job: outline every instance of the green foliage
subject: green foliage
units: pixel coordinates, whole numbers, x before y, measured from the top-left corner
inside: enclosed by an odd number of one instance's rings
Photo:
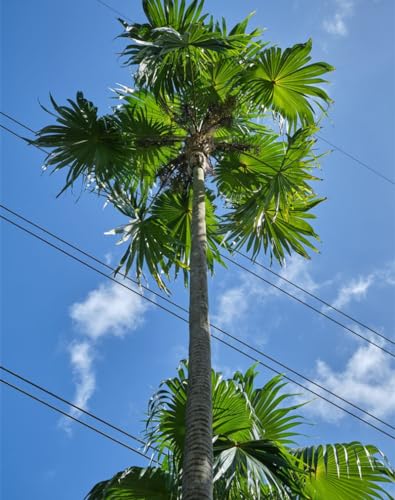
[[[127,44],[123,54],[127,65],[137,65],[134,90],[124,87],[116,91],[119,102],[108,115],[99,116],[97,108],[80,93],[64,107],[51,98],[56,124],[41,129],[34,144],[52,149],[45,164],[53,169],[67,171],[65,190],[79,180],[109,200],[114,207],[129,218],[129,222],[114,230],[128,246],[120,264],[140,278],[147,272],[152,275],[160,287],[167,290],[166,280],[181,273],[187,284],[191,244],[191,188],[193,151],[199,151],[207,157],[207,191],[206,200],[208,239],[207,263],[212,272],[216,263],[223,263],[220,257],[221,244],[229,249],[245,246],[255,258],[261,250],[282,263],[288,253],[295,252],[307,258],[310,250],[316,251],[318,237],[310,224],[315,206],[323,200],[314,193],[312,183],[316,179],[312,171],[319,163],[314,153],[315,113],[329,105],[330,99],[322,87],[325,82],[322,76],[333,68],[325,63],[311,63],[311,41],[282,50],[262,42],[260,30],[247,31],[250,16],[229,29],[224,19],[217,21],[205,14],[203,0],[144,0],[143,5],[147,20],[144,24],[122,22]],[[288,134],[282,135],[274,132],[273,114],[286,122]]]
[[[394,471],[384,465],[380,450],[376,447],[371,445],[365,446],[358,442],[322,445],[293,450],[295,457],[302,459],[299,465],[309,472],[304,477],[304,490],[308,496],[314,500],[318,500],[322,498],[336,498],[339,494],[339,483],[346,470],[346,481],[341,481],[341,496],[343,500],[370,499],[393,498],[378,483],[383,482],[395,481]]]
[[[311,39],[303,44],[298,44],[283,51],[279,48],[272,47],[261,53],[259,60],[254,66],[253,70],[247,76],[252,98],[265,107],[270,107],[286,118],[292,127],[296,127],[298,119],[303,126],[314,123],[314,111],[308,97],[316,98],[315,103],[329,103],[330,99],[325,91],[315,85],[327,82],[319,76],[333,70],[332,66],[323,62],[307,64],[311,59],[310,54],[312,47]]]
[[[118,473],[109,481],[104,481],[96,485],[87,496],[86,498],[90,500],[98,499],[117,500],[176,500],[177,496],[173,492],[174,488],[173,479],[170,473],[163,468],[154,468],[150,467],[145,469],[138,467],[131,467],[123,471]]]
[[[253,365],[246,373],[236,372],[232,378],[225,380],[220,373],[212,372],[213,404],[214,498],[219,500],[260,499],[331,499],[358,500],[391,498],[385,491],[382,485],[394,480],[394,472],[376,447],[355,442],[299,448],[291,448],[298,435],[297,428],[304,422],[297,413],[301,405],[290,404],[293,395],[284,391],[286,384],[279,375],[270,380],[262,387],[256,387],[257,372]],[[155,457],[162,465],[145,469],[133,467],[117,474],[111,480],[102,482],[95,486],[88,495],[88,500],[120,498],[131,499],[180,498],[181,469],[184,447],[186,398],[188,383],[187,366],[184,361],[178,369],[177,377],[165,380],[149,403],[145,439],[157,450]]]
[[[93,175],[98,182],[105,181],[109,178],[121,178],[130,163],[131,146],[125,141],[116,116],[112,115],[98,117],[97,109],[92,103],[85,99],[82,92],[78,92],[75,101],[68,99],[69,106],[59,106],[51,95],[51,102],[56,113],[57,124],[45,127],[41,130],[35,144],[41,147],[53,149],[46,161],[46,165],[57,170],[67,168],[68,171],[64,190],[73,185],[76,180],[81,177],[86,181]]]

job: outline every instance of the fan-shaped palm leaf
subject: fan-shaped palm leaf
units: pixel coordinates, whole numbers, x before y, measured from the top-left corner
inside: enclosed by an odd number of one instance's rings
[[[247,373],[245,377],[237,373],[233,379],[224,380],[220,374],[213,372],[213,433],[215,464],[215,481],[225,480],[230,485],[244,477],[249,477],[249,489],[254,484],[257,489],[262,482],[269,484],[275,489],[284,493],[287,486],[297,490],[296,479],[285,472],[289,469],[295,469],[294,458],[283,445],[289,441],[289,435],[296,435],[289,430],[300,422],[297,416],[288,414],[296,408],[282,409],[277,406],[289,396],[276,396],[283,385],[280,378],[274,379],[260,390],[253,390],[250,395],[247,390],[247,379],[252,384],[257,374],[253,367]],[[184,446],[187,382],[185,364],[180,365],[178,378],[166,380],[151,401],[149,410],[148,433],[149,440],[160,444],[161,453],[171,449],[181,464]]]
[[[68,168],[65,189],[69,187],[80,177],[86,178],[92,175],[100,182],[109,178],[118,179],[123,177],[129,165],[132,151],[132,146],[128,141],[119,125],[117,117],[113,115],[98,117],[97,108],[85,98],[82,92],[78,92],[75,101],[68,99],[69,106],[59,106],[51,95],[51,100],[56,116],[57,125],[45,126],[40,132],[35,144],[41,147],[52,148],[52,152],[47,156],[46,165],[57,170]]]
[[[314,124],[314,110],[309,100],[310,96],[320,107],[331,102],[326,92],[318,85],[327,82],[320,76],[335,69],[328,64],[323,62],[308,64],[311,59],[310,55],[312,44],[311,39],[303,44],[298,44],[284,51],[278,48],[269,48],[264,51],[254,69],[246,78],[251,97],[264,106],[272,108],[288,120],[291,126],[295,127],[298,120],[304,125]]]
[[[292,453],[303,461],[299,463],[309,472],[304,477],[304,484],[303,491],[305,496],[314,500],[319,500],[325,498],[340,498],[344,500],[362,500],[392,498],[383,488],[380,483],[394,482],[395,476],[392,469],[377,457],[381,452],[374,446],[365,446],[357,442],[351,443],[322,445],[298,449]]]
[[[255,364],[244,373],[236,372],[232,378],[226,380],[218,373],[212,371],[213,399],[213,446],[215,459],[214,470],[214,496],[215,500],[266,499],[278,500],[291,499],[305,499],[318,500],[325,499],[358,500],[391,498],[382,485],[394,480],[394,472],[376,447],[355,442],[293,449],[289,447],[291,437],[297,436],[296,427],[302,423],[302,418],[295,413],[302,405],[288,405],[284,403],[294,395],[284,392],[285,384],[280,376],[274,377],[262,387],[256,387],[257,372]],[[146,436],[148,442],[158,450],[156,458],[162,462],[161,468],[142,469],[133,467],[116,475],[110,480],[99,483],[89,494],[88,500],[120,498],[148,500],[155,498],[181,498],[179,488],[185,436],[185,416],[188,382],[186,362],[182,362],[178,369],[178,376],[164,381],[149,403]]]

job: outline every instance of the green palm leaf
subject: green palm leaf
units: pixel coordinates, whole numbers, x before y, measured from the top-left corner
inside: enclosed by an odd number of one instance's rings
[[[129,166],[132,148],[125,137],[116,116],[112,115],[98,117],[97,109],[90,101],[86,100],[82,92],[78,92],[75,101],[68,99],[69,106],[59,106],[51,95],[51,100],[55,113],[57,124],[44,127],[39,133],[38,137],[34,143],[41,147],[52,148],[52,152],[48,156],[46,160],[46,166],[53,167],[55,171],[67,168],[68,172],[64,189],[70,187],[80,177],[86,181],[92,175],[96,181],[102,182],[110,178],[115,179],[121,179]]]
[[[289,498],[288,493],[290,486],[296,491],[298,488],[297,484],[288,473],[289,469],[295,468],[292,457],[287,451],[276,444],[267,440],[261,440],[257,441],[250,441],[246,443],[223,443],[224,450],[219,453],[221,444],[216,444],[215,448],[216,454],[214,469],[215,473],[214,482],[226,480],[227,488],[231,487],[237,490],[247,488],[252,498],[256,498],[262,484],[268,485],[272,489],[284,498]],[[247,481],[247,485],[243,484]]]
[[[182,362],[178,370],[178,377],[164,381],[159,390],[150,401],[147,437],[160,445],[161,450],[171,449],[178,457],[182,457],[184,446],[185,428],[186,395],[187,387],[186,362]],[[243,397],[236,391],[233,381],[224,381],[220,375],[214,372],[212,376],[213,392],[213,428],[214,436],[227,436],[236,439],[246,439],[251,432],[251,426],[255,424],[250,420],[250,412]]]
[[[167,272],[174,268],[176,275],[182,269],[186,285],[188,281],[188,272],[190,263],[191,243],[192,203],[192,190],[188,188],[187,192],[175,193],[168,190],[157,197],[152,207],[152,217],[161,223],[166,228],[168,241],[172,249],[173,253],[168,262]],[[206,199],[207,251],[206,252],[208,267],[212,273],[214,270],[214,261],[223,264],[218,248],[218,245],[221,240],[218,229],[218,222],[215,212],[215,207],[213,204],[213,195],[207,190]],[[172,182],[177,183],[179,179],[175,178]]]
[[[293,452],[295,456],[303,460],[308,473],[305,477],[304,492],[307,497],[316,500],[324,498],[340,498],[344,500],[360,500],[392,498],[382,487],[380,483],[394,482],[395,476],[393,470],[376,456],[381,453],[375,446],[365,446],[357,442],[344,444],[322,445],[299,449]]]
[[[276,491],[284,493],[291,485],[295,492],[298,488],[296,479],[286,471],[296,470],[295,457],[287,451],[284,444],[289,442],[289,436],[296,434],[289,430],[301,422],[298,416],[288,415],[297,407],[281,408],[281,404],[288,396],[277,396],[283,385],[280,377],[275,378],[260,390],[253,389],[254,380],[257,374],[253,366],[245,375],[237,374],[231,380],[224,380],[220,374],[213,372],[212,376],[213,398],[213,440],[215,463],[214,469],[215,473],[214,481],[224,481],[232,488],[245,477],[249,477],[248,489],[259,489],[261,483],[270,484]],[[187,382],[186,365],[184,361],[178,369],[178,377],[164,381],[160,389],[150,401],[147,434],[148,440],[160,446],[159,458],[170,449],[181,465],[184,447]],[[268,407],[262,407],[266,401]]]
[[[135,273],[138,280],[143,276],[145,265],[161,289],[168,290],[162,277],[166,276],[166,271],[168,267],[166,263],[166,258],[172,257],[174,251],[167,241],[168,231],[164,225],[147,211],[147,201],[143,199],[139,202],[135,196],[124,193],[122,197],[118,195],[113,200],[114,205],[121,211],[131,218],[128,223],[111,230],[106,233],[108,235],[121,235],[118,245],[129,241],[128,247],[121,260],[117,268],[117,272],[124,267],[126,275],[134,264],[135,266]]]
[[[117,474],[109,480],[97,484],[86,496],[86,500],[162,500],[176,500],[173,481],[171,474],[162,469],[149,467],[149,468],[132,467]]]
[[[321,87],[316,86],[327,82],[320,76],[333,70],[333,67],[323,62],[308,64],[311,59],[310,55],[312,44],[311,39],[303,44],[298,44],[284,51],[273,47],[265,50],[253,71],[246,77],[252,98],[258,103],[266,107],[270,107],[288,120],[291,126],[295,127],[298,121],[303,125],[309,125],[314,123],[314,110],[309,98],[313,98],[314,102],[320,107],[331,102],[327,94]]]
[[[317,130],[311,126],[296,131],[294,135],[288,135],[286,141],[279,140],[278,136],[266,132],[264,136],[253,135],[245,138],[240,137],[238,146],[235,142],[233,148],[222,146],[232,151],[224,154],[218,162],[216,168],[217,183],[220,190],[228,200],[238,202],[244,198],[259,198],[259,206],[267,208],[272,201],[278,208],[288,206],[289,195],[295,195],[300,198],[313,193],[310,182],[318,179],[310,173],[317,164],[317,158],[313,151],[316,140],[310,136]]]
[[[295,449],[289,448],[290,438],[297,436],[296,428],[304,421],[295,413],[301,405],[286,405],[287,400],[293,396],[284,391],[286,385],[280,376],[274,377],[261,387],[256,387],[257,372],[255,364],[244,373],[236,372],[232,378],[224,379],[220,373],[212,371],[213,405],[214,494],[215,500],[266,499],[278,500],[291,499],[305,499],[318,500],[325,499],[358,500],[391,498],[384,488],[385,483],[394,481],[394,473],[376,447],[355,442],[340,444],[315,446]],[[88,500],[125,498],[130,499],[180,498],[179,488],[181,477],[185,435],[185,417],[188,383],[187,363],[183,361],[179,367],[177,376],[164,381],[149,403],[146,436],[147,441],[159,450],[155,457],[163,464],[158,468],[143,469],[134,466],[95,486],[88,496]]]
[[[187,7],[185,0],[166,0],[162,2],[159,0],[143,0],[143,8],[148,20],[153,28],[165,26],[171,26],[178,30],[185,30],[193,24],[203,21],[206,16],[201,15],[204,4],[204,0],[193,0]]]
[[[274,442],[281,442],[284,446],[294,442],[288,438],[299,435],[293,429],[302,423],[302,418],[294,412],[304,404],[288,406],[284,406],[284,402],[293,396],[282,391],[286,385],[280,374],[270,380],[261,388],[254,388],[255,380],[257,376],[256,365],[254,365],[244,374],[238,372],[234,375],[234,379],[241,385],[242,389],[247,395],[254,412],[259,427],[258,434]]]

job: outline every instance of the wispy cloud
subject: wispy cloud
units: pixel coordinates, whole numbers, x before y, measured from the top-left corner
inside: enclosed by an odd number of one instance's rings
[[[94,363],[100,340],[108,336],[122,337],[134,331],[141,326],[144,320],[144,314],[149,306],[141,297],[114,283],[110,284],[102,284],[96,289],[90,292],[84,301],[73,304],[70,309],[70,316],[73,321],[74,330],[77,336],[70,344],[68,348],[75,386],[75,394],[72,402],[85,410],[96,388],[96,376],[94,368]],[[64,416],[60,421],[60,426],[69,433],[71,432],[71,421]],[[77,416],[81,413],[73,408],[69,415]]]
[[[359,301],[365,298],[369,289],[374,282],[374,274],[370,274],[367,276],[362,276],[357,279],[352,279],[349,283],[342,285],[339,291],[337,296],[333,302],[332,305],[337,308],[342,308],[348,304],[353,300]]]
[[[70,344],[69,348],[70,362],[72,367],[73,379],[75,383],[75,393],[72,403],[81,408],[86,409],[89,400],[95,391],[96,385],[96,379],[93,367],[94,356],[92,343],[85,341],[75,341]],[[67,433],[71,434],[71,420],[65,417],[62,417],[59,422],[60,427],[64,429]],[[71,408],[68,414],[74,417],[77,417],[82,413],[75,408]]]
[[[380,418],[387,418],[395,414],[395,364],[386,353],[374,346],[368,345],[358,347],[348,360],[343,370],[336,371],[327,363],[321,360],[316,361],[316,372],[315,381],[343,398],[352,402]],[[329,422],[337,422],[347,415],[323,400],[318,399],[305,407],[307,412]],[[343,406],[342,402],[324,394],[330,399]],[[312,389],[317,390],[315,386],[311,385]]]
[[[348,32],[347,20],[353,15],[354,11],[355,4],[353,0],[335,0],[335,8],[334,12],[332,16],[324,20],[323,25],[326,32],[332,35],[341,36],[347,36]]]
[[[366,298],[369,290],[375,286],[395,286],[395,261],[392,261],[384,267],[380,269],[377,269],[365,275],[360,275],[357,279],[354,278],[342,284],[339,289],[335,298],[332,302],[332,305],[337,308],[341,309],[343,308],[353,301],[360,301]]]
[[[213,316],[213,320],[218,326],[225,327],[229,326],[243,319],[247,313],[250,305],[251,298],[253,294],[253,287],[251,283],[251,278],[247,276],[248,275],[244,273],[240,275],[240,282],[238,286],[228,289],[219,296],[218,302],[215,314]]]
[[[112,265],[113,261],[113,256],[112,252],[107,252],[104,256],[105,263],[108,265]]]

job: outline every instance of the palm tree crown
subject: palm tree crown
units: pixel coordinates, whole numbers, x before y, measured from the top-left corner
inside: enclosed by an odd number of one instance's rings
[[[187,280],[191,247],[192,183],[193,162],[196,155],[203,155],[206,180],[207,264],[212,271],[215,261],[220,262],[219,245],[231,241],[236,248],[246,245],[254,256],[262,249],[281,262],[292,249],[307,258],[307,248],[314,249],[312,242],[317,236],[308,221],[314,216],[309,211],[322,200],[315,195],[309,182],[315,179],[311,172],[317,161],[314,151],[314,109],[329,104],[330,98],[318,85],[324,82],[320,76],[333,68],[325,63],[310,63],[311,40],[283,51],[278,48],[268,47],[258,38],[260,31],[246,32],[248,18],[228,31],[225,21],[218,23],[202,14],[203,2],[193,1],[187,8],[184,2],[145,0],[143,4],[148,21],[144,24],[124,24],[127,46],[124,52],[127,64],[138,65],[135,77],[136,89],[124,87],[117,90],[121,102],[110,115],[98,116],[97,108],[80,93],[66,106],[60,106],[52,99],[58,124],[42,128],[35,144],[53,148],[46,164],[56,170],[68,168],[66,188],[79,179],[108,196],[113,205],[129,219],[128,223],[114,231],[130,244],[120,264],[128,272],[134,262],[139,278],[146,267],[162,288],[166,288],[164,278],[181,270]],[[269,125],[272,115],[287,122],[288,134],[276,134]]]
[[[382,486],[395,479],[394,472],[381,453],[375,446],[353,442],[311,446],[296,449],[295,441],[299,434],[297,430],[304,421],[297,413],[302,404],[292,404],[293,395],[284,391],[286,384],[280,376],[276,376],[261,387],[256,387],[257,373],[254,366],[244,373],[238,372],[229,379],[224,379],[220,373],[212,371],[213,402],[214,498],[220,500],[281,499],[348,500],[391,499]],[[185,415],[188,380],[186,363],[182,362],[178,369],[178,376],[164,381],[149,403],[145,439],[155,449],[154,456],[161,466],[132,467],[115,475],[112,479],[98,483],[87,496],[87,500],[112,499],[180,499],[180,478],[185,435]]]

